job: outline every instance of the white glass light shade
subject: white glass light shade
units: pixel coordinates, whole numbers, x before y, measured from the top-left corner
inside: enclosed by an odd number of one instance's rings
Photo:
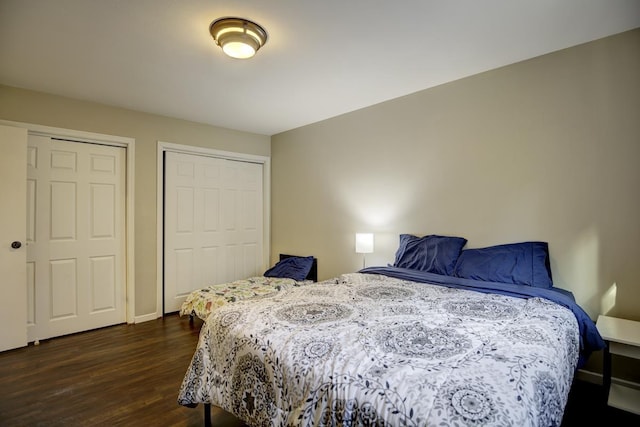
[[[210,28],[210,32],[217,45],[221,47],[228,56],[239,59],[246,59],[251,57],[266,43],[267,37],[267,33],[262,27],[255,23],[241,18],[221,18],[211,23]]]
[[[251,46],[245,43],[241,42],[227,42],[223,47],[223,51],[229,56],[238,59],[246,59],[251,57],[255,55],[255,49]]]
[[[356,253],[373,253],[374,249],[374,235],[371,233],[356,233],[355,245],[356,247]]]

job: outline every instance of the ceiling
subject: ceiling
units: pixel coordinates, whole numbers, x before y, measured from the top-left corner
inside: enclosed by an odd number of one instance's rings
[[[640,23],[640,0],[269,0],[130,0],[0,0],[0,84],[18,87],[266,135],[272,135],[484,71],[639,27]],[[236,60],[226,57],[213,41],[208,31],[209,23],[223,15],[249,18],[266,28],[269,38],[265,46],[251,60]]]

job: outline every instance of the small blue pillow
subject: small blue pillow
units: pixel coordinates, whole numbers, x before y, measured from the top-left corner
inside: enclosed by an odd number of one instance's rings
[[[297,281],[304,281],[311,270],[314,258],[312,255],[308,257],[290,257],[283,259],[271,268],[266,271],[263,275],[267,277],[290,278]]]
[[[396,255],[394,266],[398,267],[428,272],[443,275],[451,275],[457,260],[467,240],[460,237],[450,237],[446,236],[430,235],[422,237],[406,234],[400,234],[400,243]]]
[[[518,243],[493,246],[484,248],[463,250],[458,259],[453,273],[455,277],[493,282],[517,284],[549,289],[553,286],[551,274],[548,246],[548,242],[523,242]]]

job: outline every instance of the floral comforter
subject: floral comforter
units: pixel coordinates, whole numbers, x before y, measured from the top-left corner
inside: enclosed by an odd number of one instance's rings
[[[386,426],[463,426],[490,425],[545,426],[560,425],[578,357],[579,339],[576,318],[569,309],[541,298],[523,299],[414,282],[385,276],[355,273],[342,276],[331,284],[327,282],[286,289],[269,297],[227,305],[212,313],[203,326],[198,345],[179,392],[178,403],[188,406],[211,403],[231,412],[252,426],[327,426],[331,425]]]
[[[288,289],[301,283],[289,278],[277,278],[271,277],[258,276],[222,284],[213,285],[191,292],[181,307],[180,316],[189,315],[194,315],[204,320],[206,319],[212,310],[223,306],[229,303],[256,297],[263,297],[270,296],[284,289]]]

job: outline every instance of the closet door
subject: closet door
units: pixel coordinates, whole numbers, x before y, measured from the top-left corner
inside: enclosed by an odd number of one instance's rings
[[[53,337],[125,322],[126,318],[125,284],[126,280],[125,228],[125,148],[60,140],[45,136],[29,135],[27,178],[27,255],[28,335],[29,341]]]
[[[164,313],[176,312],[190,292],[208,285],[222,283],[261,274],[263,250],[263,198],[262,165],[258,164],[168,151],[165,155],[164,240]]]
[[[0,211],[0,271],[2,275],[0,282],[0,351],[2,351],[27,345],[26,315],[26,247],[25,243],[26,231],[26,172],[27,130],[13,127],[0,126],[0,144],[2,151],[0,158],[0,203],[2,207]]]

